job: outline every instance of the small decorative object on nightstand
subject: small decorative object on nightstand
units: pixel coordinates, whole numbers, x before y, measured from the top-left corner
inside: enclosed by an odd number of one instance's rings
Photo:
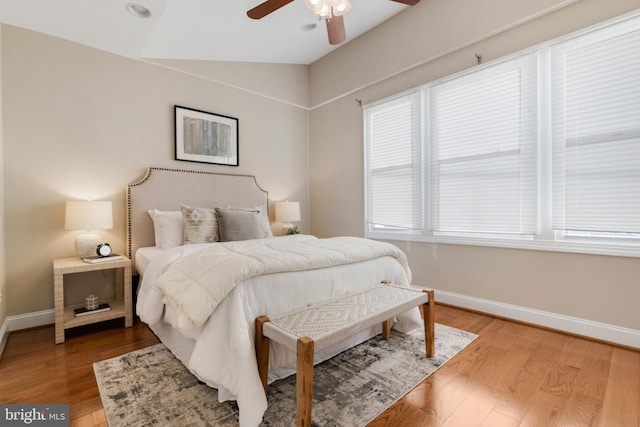
[[[71,258],[57,259],[53,261],[55,323],[55,339],[56,344],[65,342],[65,330],[71,328],[118,318],[124,318],[125,327],[133,326],[131,280],[131,260],[121,255],[120,258],[109,262],[93,263],[84,262],[81,258]],[[94,310],[87,310],[90,301],[74,306],[64,306],[64,274],[109,270],[116,269],[115,298],[99,304]],[[94,303],[98,303],[97,296]]]
[[[86,303],[86,310],[89,311],[97,309],[99,304],[98,305],[99,297],[93,294],[91,294],[85,299]]]
[[[285,202],[277,202],[275,208],[275,212],[276,222],[283,222],[282,235],[299,234],[298,227],[290,223],[300,221],[301,217],[300,210],[300,206],[298,202],[291,202],[287,201]]]

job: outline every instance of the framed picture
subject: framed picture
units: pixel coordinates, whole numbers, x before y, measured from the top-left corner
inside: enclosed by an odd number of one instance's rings
[[[238,119],[174,105],[175,123],[175,155],[178,160],[234,166],[239,166],[238,145]]]

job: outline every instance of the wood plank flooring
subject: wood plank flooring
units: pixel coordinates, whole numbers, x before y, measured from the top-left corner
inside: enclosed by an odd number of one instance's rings
[[[519,426],[567,426],[640,427],[640,352],[533,327],[451,307],[438,305],[436,309],[436,322],[480,334],[478,339],[372,422],[368,427],[479,426],[486,427]],[[92,363],[157,343],[157,339],[144,324],[135,323],[133,328],[122,328],[122,320],[67,331],[67,341],[55,346],[53,325],[11,333],[0,363],[0,403],[70,403],[72,426],[107,426],[92,368]]]

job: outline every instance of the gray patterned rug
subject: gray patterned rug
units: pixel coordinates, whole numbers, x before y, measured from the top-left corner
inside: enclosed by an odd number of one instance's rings
[[[442,325],[436,324],[436,354],[432,359],[425,356],[423,332],[419,329],[409,334],[393,332],[389,341],[375,337],[316,366],[314,372],[312,422],[314,426],[364,426],[472,342],[476,335]],[[109,427],[164,426],[237,426],[237,405],[233,402],[218,403],[216,390],[202,384],[161,344],[93,364]],[[295,426],[295,374],[270,385],[268,389],[268,408],[262,426]]]

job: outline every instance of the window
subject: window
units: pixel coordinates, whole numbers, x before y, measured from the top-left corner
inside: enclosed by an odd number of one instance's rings
[[[366,107],[365,134],[369,144],[365,159],[367,174],[367,222],[373,230],[420,231],[422,227],[422,169],[421,146],[421,97],[418,91],[376,106]]]
[[[423,86],[412,91],[365,107],[365,236],[374,238],[402,239],[640,256],[640,75],[640,16],[634,16],[517,54]]]
[[[434,232],[532,234],[536,232],[535,119],[535,60],[528,55],[429,87],[428,139],[424,142],[430,147],[430,211],[431,227]]]
[[[640,148],[640,29],[635,21],[551,47],[551,77],[553,168],[553,229],[575,235],[640,236]]]

